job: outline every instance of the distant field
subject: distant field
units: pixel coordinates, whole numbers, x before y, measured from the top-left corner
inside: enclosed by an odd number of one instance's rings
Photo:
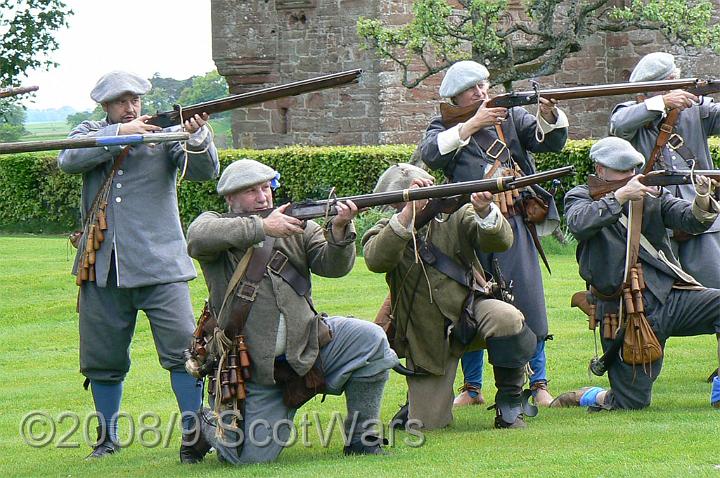
[[[65,121],[59,121],[57,122],[47,122],[31,123],[25,124],[25,128],[29,133],[21,138],[20,141],[30,141],[53,140],[66,138],[70,129]]]
[[[25,124],[25,129],[29,132],[26,136],[21,137],[19,141],[35,141],[65,139],[70,131],[70,127],[63,121],[57,122],[42,122]],[[222,119],[210,121],[214,129],[216,138],[220,139],[217,143],[219,148],[232,147],[232,141],[230,135],[230,118],[222,118]]]

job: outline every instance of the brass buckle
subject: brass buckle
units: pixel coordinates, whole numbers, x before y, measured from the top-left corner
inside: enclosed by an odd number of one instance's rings
[[[660,125],[659,129],[664,132],[669,133],[673,133],[674,129],[674,126],[666,124],[665,125],[664,123]]]
[[[268,268],[274,273],[279,275],[287,263],[288,262],[288,258],[285,254],[280,251],[275,251],[271,259],[268,263]]]
[[[677,134],[673,133],[670,137],[666,143],[670,149],[675,150],[680,147],[684,144],[684,141],[682,137]],[[677,144],[673,144],[673,140],[677,140]]]
[[[237,294],[241,299],[248,301],[254,301],[256,297],[257,293],[257,287],[247,283],[241,283],[240,287]]]
[[[485,152],[489,157],[493,159],[497,159],[499,156],[507,147],[506,143],[497,138]],[[499,145],[499,149],[498,149],[497,153],[493,154],[492,152],[493,148],[497,145]]]

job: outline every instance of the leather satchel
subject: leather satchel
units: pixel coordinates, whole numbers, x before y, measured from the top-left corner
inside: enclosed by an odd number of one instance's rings
[[[535,196],[528,196],[523,200],[527,221],[528,221],[534,224],[539,224],[545,221],[549,208],[547,204],[541,199]]]
[[[626,327],[623,344],[622,354],[624,362],[633,365],[649,365],[662,357],[663,353],[661,345],[644,314],[628,314],[626,321]]]
[[[300,376],[289,364],[286,360],[276,360],[274,367],[274,377],[275,381],[283,390],[283,403],[289,408],[297,409],[316,395],[325,392],[326,384],[319,355],[316,361],[311,368],[304,376]]]

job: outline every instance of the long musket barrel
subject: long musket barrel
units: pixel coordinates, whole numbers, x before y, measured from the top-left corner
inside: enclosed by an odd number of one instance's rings
[[[647,186],[663,186],[687,184],[692,184],[692,175],[699,176],[705,176],[720,181],[720,170],[660,170],[650,172],[640,179],[641,183]],[[587,181],[591,197],[597,199],[624,186],[632,177],[616,181],[606,181],[601,179],[594,175],[589,175]]]
[[[3,98],[15,96],[39,90],[39,86],[31,86],[27,87],[12,87],[0,89],[0,98]]]
[[[496,192],[514,189],[550,180],[571,174],[575,169],[571,166],[555,169],[521,177],[506,176],[490,179],[486,179],[454,183],[410,189],[392,191],[314,201],[294,203],[286,210],[284,214],[304,220],[337,215],[335,204],[339,201],[351,200],[360,208],[365,208],[399,203],[424,199],[434,199],[456,197],[484,191]],[[265,217],[275,209],[267,209],[253,213],[231,213],[223,214],[224,217],[232,217],[258,215]]]
[[[360,68],[309,79],[271,87],[218,99],[185,107],[175,106],[173,111],[158,113],[146,122],[164,128],[181,123],[181,112],[184,119],[190,118],[197,114],[206,113],[210,114],[223,112],[238,108],[257,104],[281,98],[298,95],[357,82],[362,72]]]
[[[174,132],[172,133],[159,133],[109,136],[74,138],[49,141],[34,141],[10,143],[0,143],[0,154],[7,154],[39,151],[72,149],[98,147],[114,145],[130,145],[146,143],[158,143],[176,141],[187,141],[191,134],[184,132]]]
[[[636,94],[640,93],[664,91],[676,89],[683,89],[698,95],[705,95],[720,92],[720,82],[716,80],[704,80],[697,78],[686,78],[682,79],[598,85],[560,88],[515,92],[497,95],[487,101],[486,107],[501,107],[508,108],[538,103],[538,96],[544,98],[562,100]],[[441,116],[446,127],[451,127],[458,123],[466,121],[475,114],[482,102],[478,102],[463,108],[446,103],[440,103]]]

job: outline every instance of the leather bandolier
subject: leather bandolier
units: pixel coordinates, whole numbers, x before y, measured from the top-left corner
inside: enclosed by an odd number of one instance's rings
[[[213,317],[211,308],[207,306],[200,318],[194,334],[194,344],[187,352],[186,370],[194,376],[201,378],[209,375],[208,394],[214,403],[216,413],[226,410],[234,410],[239,418],[247,394],[245,382],[251,379],[250,356],[242,333],[255,301],[260,284],[266,273],[272,273],[280,277],[299,295],[305,297],[312,310],[315,311],[310,296],[310,281],[295,268],[283,252],[274,248],[274,238],[268,236],[261,247],[251,247],[239,261],[226,290],[225,297],[217,318]],[[274,376],[276,383],[283,387],[285,404],[289,407],[297,408],[318,393],[323,393],[325,383],[319,356],[309,373],[300,377],[282,356],[276,358]],[[331,340],[329,327],[321,319],[319,323],[319,340],[321,348]],[[228,319],[224,328],[220,329],[218,319],[223,316],[226,306],[229,306]],[[239,420],[234,424],[239,427]]]

